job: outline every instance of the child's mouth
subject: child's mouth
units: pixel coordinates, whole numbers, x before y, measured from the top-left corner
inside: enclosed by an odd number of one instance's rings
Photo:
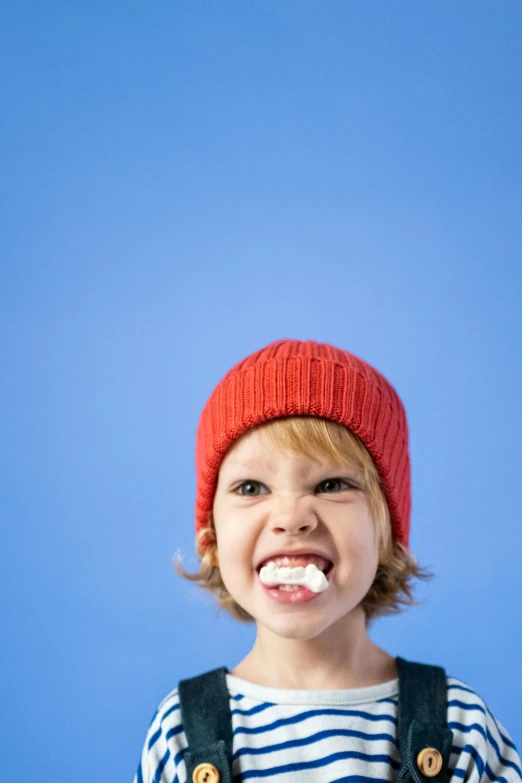
[[[271,599],[280,604],[299,604],[309,602],[318,599],[322,592],[327,592],[327,590],[319,592],[314,592],[303,585],[281,584],[272,586],[265,584],[261,579],[259,573],[260,568],[257,575],[259,583],[265,592]],[[334,565],[330,562],[323,573],[327,581],[330,582],[333,575]]]

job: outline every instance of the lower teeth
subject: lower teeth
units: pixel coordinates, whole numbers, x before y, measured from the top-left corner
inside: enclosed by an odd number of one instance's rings
[[[278,590],[289,591],[295,591],[300,589],[300,585],[280,585]]]

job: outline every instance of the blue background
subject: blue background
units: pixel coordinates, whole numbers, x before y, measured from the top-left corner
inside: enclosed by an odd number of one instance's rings
[[[521,509],[521,57],[522,8],[519,2],[242,1],[7,3],[2,7],[2,269],[1,273],[2,551],[2,779],[53,782],[131,781],[155,706],[180,679],[219,665],[235,666],[253,644],[254,629],[215,614],[212,600],[174,574],[170,560],[179,548],[193,571],[194,440],[199,414],[216,383],[233,364],[272,340],[287,337],[330,342],[368,359],[393,382],[408,409],[413,467],[412,550],[438,577],[416,591],[423,606],[377,623],[372,637],[393,654],[439,664],[477,690],[519,745],[522,740],[520,694],[522,646],[520,586]]]

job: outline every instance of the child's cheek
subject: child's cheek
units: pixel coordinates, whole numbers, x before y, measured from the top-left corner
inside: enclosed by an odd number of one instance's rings
[[[376,573],[378,564],[378,549],[373,541],[366,541],[359,546],[349,550],[339,565],[338,569],[338,578],[346,584],[353,585],[362,582],[368,582],[372,583]]]
[[[233,540],[222,539],[219,550],[221,552],[220,563],[220,567],[221,577],[228,591],[236,601],[243,591],[244,592],[248,584],[255,575],[254,570],[251,565],[242,554],[233,547]]]

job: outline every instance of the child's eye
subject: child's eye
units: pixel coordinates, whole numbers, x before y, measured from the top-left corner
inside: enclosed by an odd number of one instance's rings
[[[340,483],[345,485],[349,489],[356,489],[355,485],[342,478],[329,478],[319,483],[318,488],[325,487],[329,487],[331,488],[333,484],[334,487]],[[319,491],[330,493],[328,489],[324,489]],[[334,493],[337,490],[333,489]]]
[[[356,485],[344,479],[340,478],[330,478],[321,482],[317,486],[318,491],[329,493],[339,491],[339,484],[344,484],[347,489],[357,489]],[[239,494],[242,496],[256,496],[259,494],[256,490],[264,486],[261,482],[254,480],[245,480],[232,491]],[[240,491],[244,489],[246,491]]]
[[[255,489],[263,486],[260,481],[252,480],[245,480],[233,490],[236,493],[238,493],[243,496],[254,496],[258,494],[255,491]],[[248,490],[245,492],[239,492],[242,488],[246,488]]]

